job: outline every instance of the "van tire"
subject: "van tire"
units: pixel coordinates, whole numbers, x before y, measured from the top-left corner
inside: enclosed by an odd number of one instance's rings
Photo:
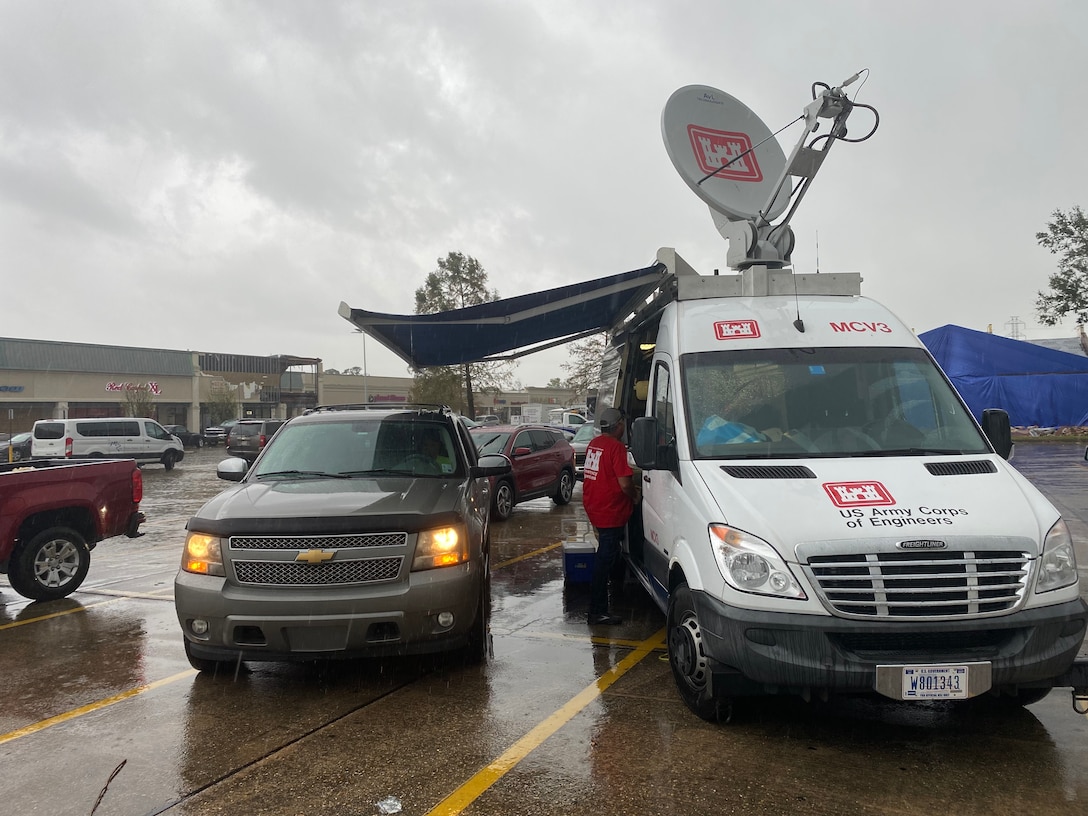
[[[677,688],[682,699],[692,712],[706,721],[718,723],[729,722],[732,717],[732,701],[713,698],[711,688],[710,671],[703,647],[701,630],[697,617],[691,591],[686,583],[680,583],[670,592],[667,615],[667,640],[669,661]]]
[[[175,463],[175,455],[173,451],[168,451],[164,453],[161,461],[166,470],[173,470]]]
[[[554,503],[561,506],[569,503],[572,497],[574,486],[574,477],[570,470],[565,469],[561,471],[556,491],[552,498]]]
[[[40,532],[27,541],[18,545],[13,552],[8,567],[8,578],[13,589],[19,594],[32,600],[54,600],[68,596],[81,585],[89,570],[90,550],[83,536],[75,530],[67,527],[52,527]]]
[[[499,521],[506,521],[510,517],[515,503],[513,485],[508,480],[501,480],[495,484],[495,491],[493,499],[493,514],[495,519]]]

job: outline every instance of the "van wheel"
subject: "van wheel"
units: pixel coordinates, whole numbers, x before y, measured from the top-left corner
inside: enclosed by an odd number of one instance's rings
[[[54,600],[68,596],[81,585],[89,569],[90,551],[83,536],[75,530],[65,527],[55,527],[40,532],[28,541],[17,546],[13,552],[8,567],[8,578],[13,589],[22,596],[35,600]]]
[[[511,516],[514,503],[513,488],[510,482],[506,481],[501,481],[496,484],[493,502],[493,510],[496,520],[503,521],[507,520]]]
[[[171,451],[167,451],[162,458],[162,463],[166,470],[173,470],[175,463],[175,454]]]
[[[667,640],[669,661],[677,688],[683,700],[690,710],[702,719],[712,722],[729,722],[732,717],[731,701],[715,699],[712,695],[710,685],[710,670],[703,646],[702,632],[697,617],[691,592],[686,583],[681,583],[670,593],[667,617]]]
[[[565,505],[569,503],[573,494],[574,484],[574,478],[569,470],[564,469],[560,475],[559,482],[556,492],[553,497],[553,500],[556,505]]]

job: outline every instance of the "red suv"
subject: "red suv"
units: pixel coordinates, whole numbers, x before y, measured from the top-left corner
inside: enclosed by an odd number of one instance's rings
[[[505,521],[511,514],[515,504],[549,495],[557,505],[569,504],[575,484],[574,451],[563,432],[554,425],[489,425],[472,428],[470,432],[480,454],[505,454],[512,462],[512,471],[508,476],[492,477],[493,510],[492,518]]]

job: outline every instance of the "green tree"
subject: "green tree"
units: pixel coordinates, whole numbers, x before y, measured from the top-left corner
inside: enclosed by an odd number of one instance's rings
[[[475,416],[474,393],[489,389],[507,390],[513,382],[513,364],[509,362],[490,362],[486,363],[470,363],[458,366],[423,369],[416,373],[412,393],[412,401],[448,404],[471,416]],[[458,252],[450,252],[445,258],[437,259],[437,269],[428,275],[423,286],[415,291],[416,314],[430,314],[473,306],[497,300],[499,296],[497,290],[488,290],[486,272],[476,259]]]
[[[1050,326],[1056,325],[1068,314],[1074,314],[1078,323],[1088,323],[1088,218],[1077,205],[1069,211],[1055,210],[1045,232],[1036,233],[1036,240],[1059,258],[1059,270],[1049,277],[1049,292],[1039,291],[1036,303],[1037,314],[1041,323]]]
[[[599,383],[600,373],[608,335],[600,333],[569,344],[568,360],[559,365],[566,374],[565,386],[579,394],[588,395],[595,392]]]

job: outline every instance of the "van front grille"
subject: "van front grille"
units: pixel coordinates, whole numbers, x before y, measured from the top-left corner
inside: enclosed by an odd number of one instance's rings
[[[392,581],[397,578],[404,557],[397,557],[332,560],[313,565],[300,562],[254,561],[233,561],[237,583],[249,585],[282,586],[338,586]]]
[[[807,562],[806,571],[826,607],[843,617],[860,618],[882,618],[941,619],[1002,614],[1016,608],[1026,593],[1031,563],[1027,553],[1003,550],[963,552],[936,552],[930,551],[812,556]]]

